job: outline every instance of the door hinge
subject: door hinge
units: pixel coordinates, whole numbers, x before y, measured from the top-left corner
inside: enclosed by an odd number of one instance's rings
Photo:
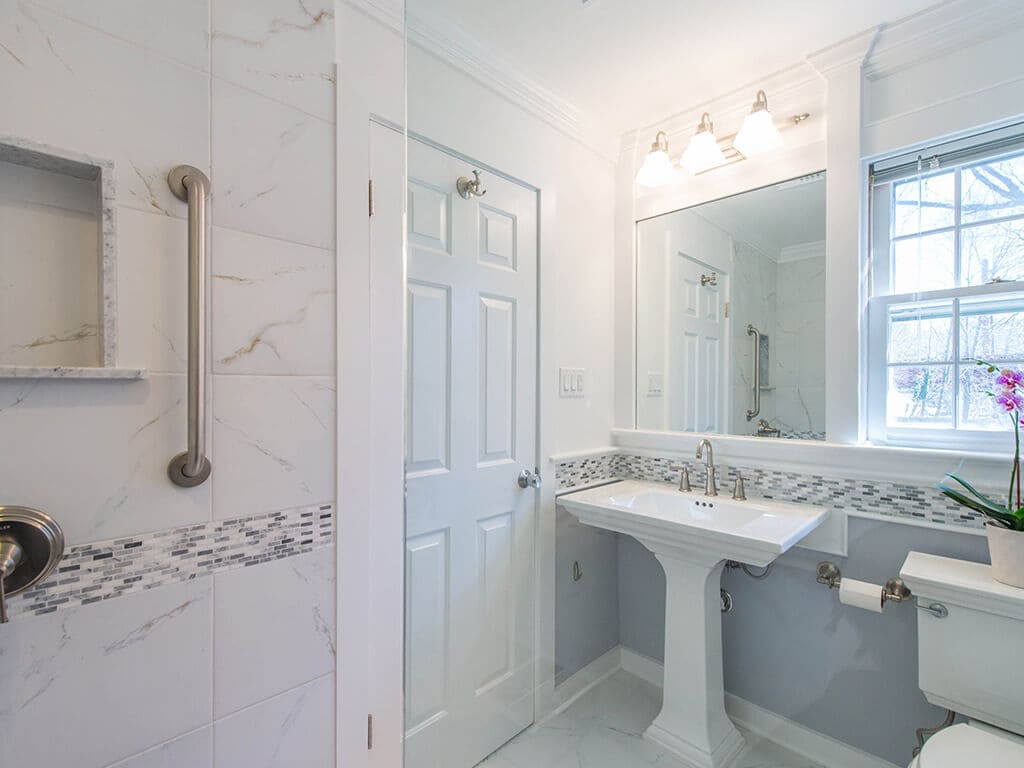
[[[374,194],[374,183],[372,179],[368,179],[368,214],[371,218],[375,213]]]
[[[367,717],[367,749],[372,751],[373,745],[373,717],[371,713]]]
[[[729,318],[730,307],[730,303],[729,302],[725,302],[724,307],[724,314],[725,318]]]

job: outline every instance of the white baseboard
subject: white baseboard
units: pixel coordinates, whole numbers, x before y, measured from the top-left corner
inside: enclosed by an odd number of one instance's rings
[[[562,683],[555,687],[551,700],[551,710],[547,713],[542,714],[538,721],[546,720],[559,714],[589,690],[612,675],[621,668],[621,646],[616,646],[575,673]]]
[[[736,696],[726,693],[726,710],[738,727],[783,747],[811,761],[833,768],[899,768],[893,764],[800,724]],[[587,690],[621,669],[660,688],[663,684],[663,666],[660,662],[621,646],[607,653],[577,673],[559,688],[574,683],[578,677],[581,682],[574,686],[574,693],[559,708],[564,709]],[[608,668],[616,659],[618,665]],[[583,681],[589,681],[584,688]]]
[[[738,727],[762,737],[806,758],[831,768],[898,768],[894,764],[809,728],[734,695],[726,693],[726,710]]]
[[[663,687],[664,672],[662,663],[623,646],[620,646],[621,668],[625,671],[650,683],[659,688]]]

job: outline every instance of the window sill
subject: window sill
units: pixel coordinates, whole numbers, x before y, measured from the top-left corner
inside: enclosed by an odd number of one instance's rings
[[[956,472],[982,487],[991,486],[1000,487],[1007,481],[1012,452],[985,452],[859,443],[855,444],[777,439],[732,435],[616,429],[611,432],[615,446],[649,454],[662,453],[693,454],[700,439],[707,438],[714,444],[716,461],[826,476],[866,480],[883,480],[921,485],[928,485],[940,480],[949,472]]]

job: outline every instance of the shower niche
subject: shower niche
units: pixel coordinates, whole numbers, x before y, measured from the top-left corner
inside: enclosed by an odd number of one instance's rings
[[[117,366],[115,215],[113,163],[9,137],[0,137],[0,378],[94,378],[135,379],[145,377],[145,369]]]

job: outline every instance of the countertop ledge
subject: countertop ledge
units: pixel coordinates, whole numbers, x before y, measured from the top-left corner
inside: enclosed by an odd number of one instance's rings
[[[0,365],[0,379],[50,379],[103,380],[139,380],[147,378],[149,372],[144,368],[129,368],[93,366],[34,366]]]

